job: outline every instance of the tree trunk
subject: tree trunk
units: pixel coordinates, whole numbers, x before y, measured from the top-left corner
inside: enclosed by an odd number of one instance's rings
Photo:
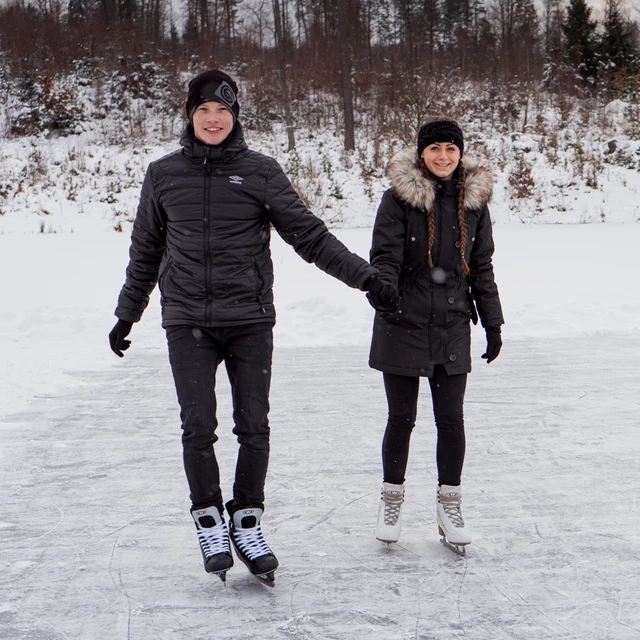
[[[273,9],[275,28],[276,51],[278,64],[281,87],[281,97],[283,106],[288,139],[288,151],[294,150],[296,145],[295,140],[295,134],[286,70],[285,46],[282,27],[281,18],[280,4],[279,0],[273,0]]]
[[[342,79],[343,97],[344,129],[344,150],[351,151],[355,149],[355,132],[353,94],[351,71],[351,55],[348,29],[349,9],[347,0],[341,0],[339,3],[339,14],[338,19],[339,27],[340,49],[340,63]]]

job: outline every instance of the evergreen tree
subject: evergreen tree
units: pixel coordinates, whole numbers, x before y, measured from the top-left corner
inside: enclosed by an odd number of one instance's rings
[[[468,18],[469,10],[469,0],[442,0],[441,16],[442,38],[443,45],[447,49],[455,48],[458,44],[460,37],[460,31],[464,29],[464,25],[469,22],[464,18]]]
[[[634,58],[634,46],[631,29],[628,20],[623,16],[621,0],[606,0],[602,36],[599,49],[602,63],[605,68],[614,73],[623,69],[628,69],[632,66]]]
[[[41,129],[44,118],[42,101],[43,93],[41,85],[37,80],[34,73],[28,72],[18,78],[16,95],[19,105],[16,110],[16,114],[13,120],[11,129],[14,134],[21,135],[31,135],[36,133]]]
[[[577,70],[585,82],[596,77],[597,73],[597,65],[595,45],[597,22],[591,20],[592,9],[587,4],[586,0],[570,0],[566,15],[566,19],[562,25],[565,41],[565,55],[570,66]]]
[[[472,31],[472,0],[443,0],[442,7],[442,41],[444,48],[448,51],[451,62],[465,75],[470,62],[473,54]]]
[[[433,71],[434,54],[437,47],[437,35],[439,30],[440,18],[440,13],[438,4],[438,0],[422,0],[421,9],[418,14],[419,26],[419,30],[422,37],[422,49],[428,61],[428,67],[429,71]]]
[[[491,23],[488,17],[488,11],[483,0],[472,0],[471,8],[472,30],[475,52],[472,59],[472,68],[476,79],[486,78],[491,73],[497,59],[497,39]],[[494,61],[494,65],[490,65],[489,61]]]

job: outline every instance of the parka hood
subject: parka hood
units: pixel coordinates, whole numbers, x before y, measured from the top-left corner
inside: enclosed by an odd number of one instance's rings
[[[416,149],[412,146],[404,149],[395,154],[388,163],[385,173],[390,178],[392,187],[397,196],[412,206],[426,210],[431,210],[434,204],[435,190],[438,180],[425,176],[420,166],[422,159],[417,156]],[[490,170],[465,154],[460,161],[466,175],[464,187],[465,210],[481,209],[491,200],[493,188],[493,182]]]

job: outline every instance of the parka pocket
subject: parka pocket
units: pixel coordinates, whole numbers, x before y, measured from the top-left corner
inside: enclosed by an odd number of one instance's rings
[[[449,312],[455,315],[461,316],[472,321],[475,325],[477,322],[477,316],[473,299],[469,290],[461,290],[457,288],[454,290],[449,290],[447,294],[447,305]]]
[[[202,300],[205,296],[205,290],[203,276],[198,277],[192,271],[177,263],[170,256],[159,278],[159,287],[163,301],[182,302],[186,300]]]

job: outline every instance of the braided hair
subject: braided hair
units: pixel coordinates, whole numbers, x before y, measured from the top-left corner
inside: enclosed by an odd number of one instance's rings
[[[466,258],[465,254],[467,242],[467,229],[465,213],[465,200],[464,195],[465,191],[466,175],[464,168],[460,165],[459,173],[460,175],[460,185],[457,200],[457,220],[460,236],[460,246],[459,251],[461,255],[461,262],[464,275],[469,275],[470,270]]]
[[[432,257],[432,248],[434,243],[435,235],[435,212],[433,207],[427,210],[427,220],[428,242],[427,249],[428,247],[428,261],[429,267],[433,268],[434,265]]]
[[[466,173],[461,163],[458,168],[460,185],[457,197],[456,217],[460,236],[460,243],[459,252],[461,256],[461,264],[464,275],[469,275],[470,270],[466,258],[465,253],[467,242],[467,230],[465,210],[465,193]],[[427,259],[429,267],[434,268],[432,251],[435,240],[435,207],[433,206],[426,210],[427,222]],[[420,170],[428,179],[433,180],[434,177],[423,162],[422,158],[418,158]]]

